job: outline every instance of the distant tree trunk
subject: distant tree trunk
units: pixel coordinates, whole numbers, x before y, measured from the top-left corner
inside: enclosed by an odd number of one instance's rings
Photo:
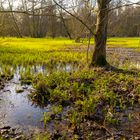
[[[17,34],[20,38],[22,38],[22,34],[21,33],[18,25],[13,12],[12,11],[12,15],[11,13],[15,26],[14,27],[16,28],[14,28]]]
[[[96,23],[96,30],[94,38],[95,42],[95,45],[92,58],[91,66],[103,66],[107,65],[106,56],[106,50],[107,34],[107,30],[108,20],[108,16],[109,4],[110,0],[97,0],[98,6],[97,22]]]
[[[37,38],[36,30],[35,19],[35,10],[34,12],[35,6],[35,2],[36,1],[32,0],[32,36],[33,38]]]
[[[60,13],[61,19],[65,29],[67,34],[70,40],[71,39],[72,39],[71,35],[67,26],[65,22],[65,18],[64,20],[63,15],[64,14]]]
[[[22,38],[22,33],[21,35],[20,30],[15,17],[13,12],[12,12],[11,12],[11,16],[14,22],[14,28],[18,36]],[[11,4],[10,0],[8,0],[8,2],[10,10],[13,11],[13,2],[13,0]]]

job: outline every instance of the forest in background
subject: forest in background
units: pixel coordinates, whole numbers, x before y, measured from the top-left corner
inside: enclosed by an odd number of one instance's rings
[[[87,24],[90,28],[94,30],[96,21],[96,14],[93,13],[90,8],[85,1],[81,0],[77,0],[77,5],[73,4],[74,5],[67,8],[73,13],[74,17],[68,14],[62,9],[55,4],[54,4],[52,0],[31,0],[33,1],[27,0],[22,0],[20,4],[16,5],[14,1],[10,0],[1,1],[0,6],[0,36],[3,37],[11,36],[18,37],[32,37],[36,38],[49,37],[55,38],[56,37],[68,37],[70,38],[85,37],[89,36],[89,30],[79,21],[75,17],[77,17]],[[109,14],[108,32],[108,36],[113,37],[138,37],[140,34],[140,7],[135,5],[126,6],[124,9],[119,2],[115,5],[122,7],[116,10],[112,10]],[[62,2],[61,4],[64,8],[68,4]],[[118,3],[121,5],[117,5]]]

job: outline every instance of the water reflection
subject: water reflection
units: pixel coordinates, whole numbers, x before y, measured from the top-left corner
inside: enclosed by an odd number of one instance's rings
[[[14,127],[16,126],[22,128],[22,130],[24,130],[28,131],[32,128],[33,130],[34,128],[43,129],[44,125],[42,121],[41,121],[43,118],[43,113],[46,112],[50,111],[51,106],[49,104],[46,108],[45,106],[44,108],[38,105],[33,104],[33,102],[29,100],[28,96],[33,89],[32,86],[26,85],[21,85],[20,80],[20,73],[21,71],[24,72],[26,71],[26,68],[22,66],[18,66],[15,71],[13,79],[9,81],[9,82],[5,84],[5,88],[4,89],[0,91],[0,126],[11,125],[9,126]],[[30,72],[33,73],[41,73],[45,74],[49,73],[49,70],[45,67],[47,66],[33,66],[30,68]],[[61,65],[57,65],[57,66],[55,69],[55,71],[61,71],[70,72],[76,69],[76,67],[72,67],[72,65],[68,64],[63,67]],[[23,92],[21,93],[16,93],[17,90],[23,90]]]
[[[31,87],[27,87],[27,89],[26,89],[18,84],[15,84],[12,80],[12,82],[7,83],[3,91],[4,92],[0,94],[1,101],[0,102],[0,110],[1,110],[0,114],[5,114],[5,117],[0,119],[2,119],[0,122],[0,123],[7,124],[11,126],[14,126],[19,125],[23,127],[23,129],[26,125],[26,129],[32,126],[33,127],[38,127],[43,128],[43,124],[41,121],[41,120],[43,117],[43,112],[45,112],[49,110],[49,107],[42,108],[38,106],[33,105],[31,101],[30,102],[27,95],[30,93]],[[16,90],[17,88],[21,89],[22,87],[24,90],[24,92],[22,93],[16,93]]]

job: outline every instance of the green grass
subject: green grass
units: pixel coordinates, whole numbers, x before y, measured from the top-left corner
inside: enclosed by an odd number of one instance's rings
[[[109,37],[108,42],[107,44],[110,46],[108,47],[116,47],[131,48],[135,48],[140,51],[140,38],[110,38]]]
[[[1,43],[5,46],[10,47],[14,46],[15,47],[16,45],[16,49],[32,50],[33,49],[37,51],[39,50],[40,51],[44,51],[45,48],[45,51],[50,50],[57,50],[63,48],[64,48],[68,45],[73,45],[75,44],[73,40],[71,40],[64,38],[58,38],[54,39],[48,38],[21,38],[1,38]]]
[[[52,122],[57,124],[54,128],[59,133],[60,137],[67,132],[68,136],[70,135],[75,136],[74,134],[80,135],[84,135],[86,139],[90,139],[90,135],[95,138],[92,132],[96,133],[96,129],[92,130],[92,126],[93,122],[97,123],[100,127],[100,130],[102,125],[107,128],[114,127],[118,131],[117,126],[123,125],[121,123],[122,119],[120,114],[131,108],[132,110],[139,101],[140,97],[140,76],[139,78],[140,73],[136,72],[122,71],[105,71],[101,69],[93,69],[89,70],[82,70],[77,72],[71,73],[64,73],[56,72],[42,78],[38,74],[40,80],[34,81],[33,84],[37,92],[32,93],[30,96],[34,102],[39,103],[45,103],[45,101],[49,102],[52,106],[52,112],[53,118],[49,117],[49,122],[45,121],[46,126]],[[133,114],[124,114],[127,115],[126,121],[128,122],[133,121]],[[58,122],[57,119],[56,112],[61,114],[64,116]],[[65,119],[67,123],[63,126],[63,130],[61,130],[61,123],[65,122]],[[71,107],[65,112],[66,107]],[[45,116],[50,116],[49,111]],[[88,122],[88,126],[86,128],[84,127]],[[133,96],[130,95],[133,94]],[[38,97],[39,98],[33,98]]]
[[[4,38],[6,39],[1,39],[0,52],[0,64],[3,65],[3,64],[10,65],[23,65],[27,66],[29,65],[48,64],[61,62],[78,62],[80,59],[80,63],[81,62],[86,60],[86,55],[83,53],[74,52],[69,51],[66,53],[65,49],[67,49],[67,47],[74,46],[76,47],[80,44],[76,44],[73,40],[63,39],[36,39],[26,38],[22,39],[16,38]]]
[[[39,39],[29,38],[21,38],[23,39],[17,38],[4,38],[6,39],[1,38],[0,41],[1,45],[0,46],[0,65],[6,64],[7,65],[14,65],[12,66],[19,65],[26,65],[24,66],[39,64],[46,64],[62,62],[71,62],[86,63],[86,51],[85,53],[83,52],[73,51],[73,49],[87,48],[86,43],[83,46],[82,43],[75,43],[74,40],[70,40],[65,38],[58,38],[54,39],[48,38]],[[140,50],[140,46],[139,43],[140,39],[138,38],[109,38],[107,43],[109,47],[128,47],[137,48],[137,50]],[[92,39],[92,43],[93,45],[93,41]]]

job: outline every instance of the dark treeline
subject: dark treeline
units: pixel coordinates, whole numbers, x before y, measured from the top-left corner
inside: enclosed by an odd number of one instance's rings
[[[61,36],[64,37],[75,38],[86,37],[90,34],[88,30],[83,24],[73,17],[69,15],[60,8],[53,4],[51,0],[47,2],[43,0],[39,1],[40,5],[38,9],[36,7],[37,3],[35,1],[29,2],[31,1],[26,0],[26,3],[22,4],[15,9],[15,8],[9,1],[9,6],[7,7],[5,11],[12,11],[16,10],[21,11],[25,11],[20,13],[14,12],[4,12],[4,8],[1,3],[0,24],[0,36],[3,37],[9,36],[24,37],[33,37],[37,38],[46,37],[53,37],[53,38]],[[121,8],[113,11],[108,15],[110,16],[108,26],[108,35],[111,36],[116,37],[114,36],[123,37],[135,37],[140,35],[140,7],[128,6],[130,7]],[[94,31],[96,20],[96,19],[95,15],[90,13],[87,7],[88,6],[81,6],[76,9],[76,11],[72,13],[74,14],[82,20],[86,22],[86,24],[90,26]],[[30,6],[30,11],[28,8],[29,4]]]

